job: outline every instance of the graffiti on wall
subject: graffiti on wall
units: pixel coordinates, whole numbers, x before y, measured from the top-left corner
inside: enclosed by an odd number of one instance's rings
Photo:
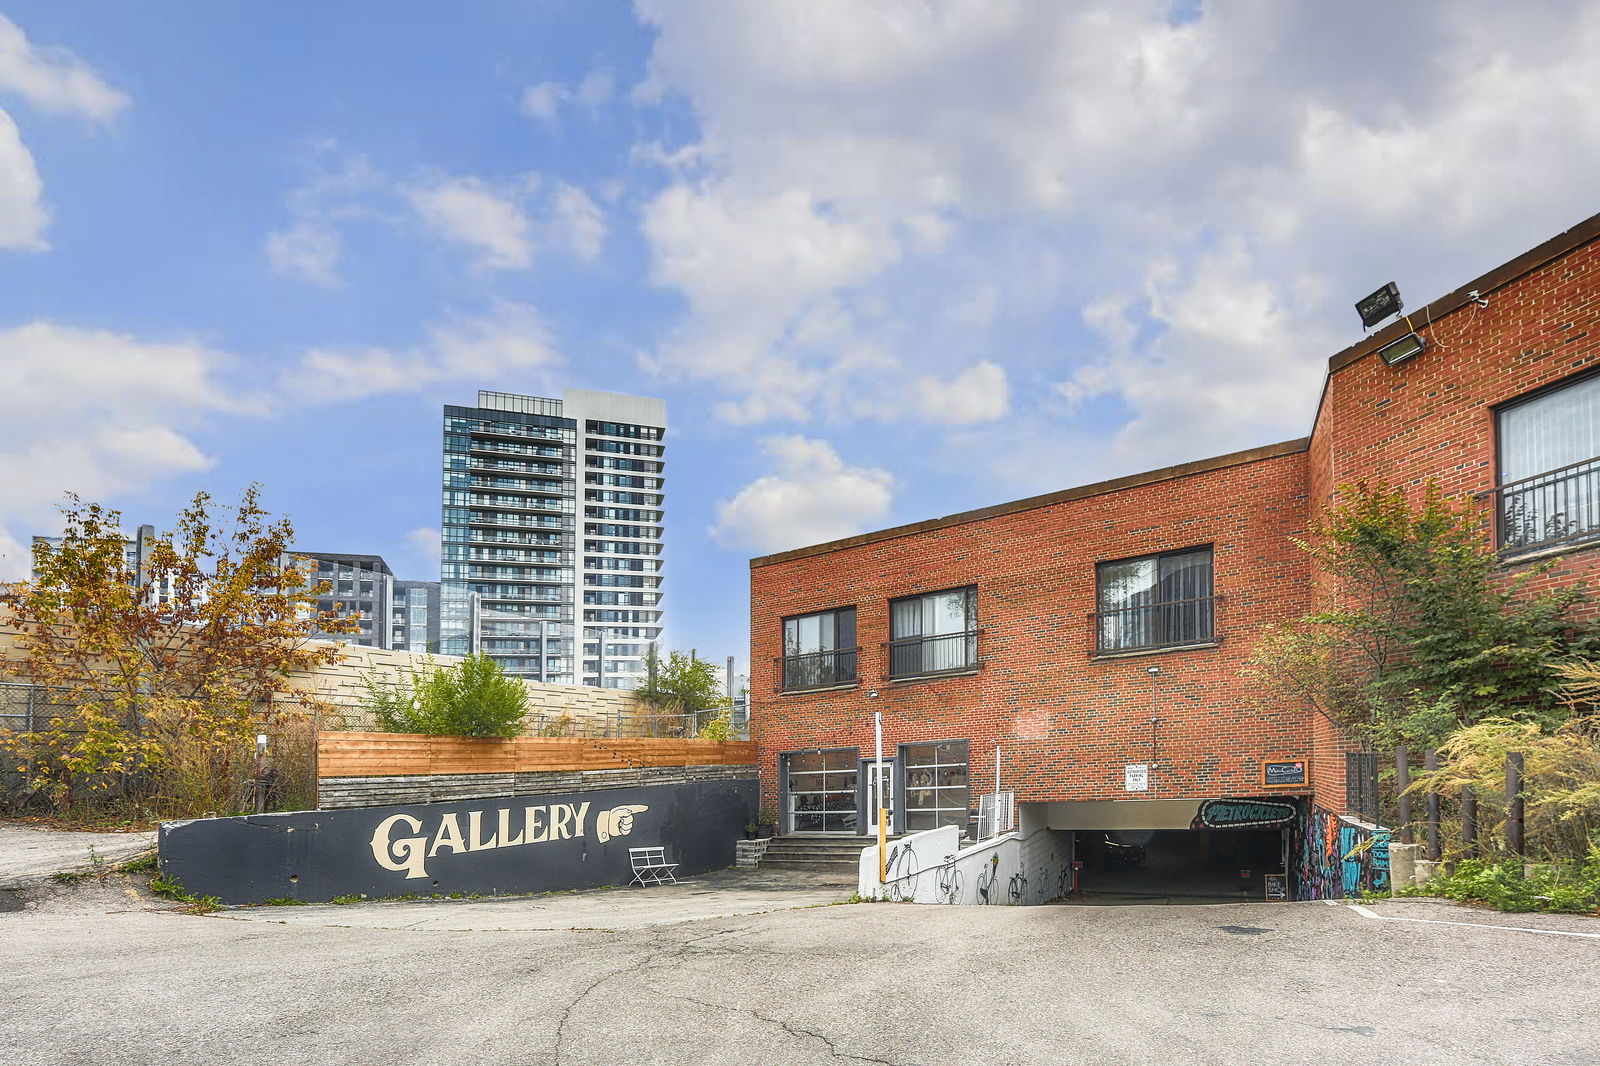
[[[1303,900],[1350,898],[1367,891],[1385,891],[1389,886],[1389,830],[1375,829],[1320,808],[1313,808],[1305,821],[1301,836],[1296,873],[1299,887],[1299,898]]]

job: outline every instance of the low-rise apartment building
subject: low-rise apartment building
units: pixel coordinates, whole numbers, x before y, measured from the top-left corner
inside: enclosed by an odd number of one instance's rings
[[[1541,582],[1572,582],[1600,575],[1600,217],[1596,216],[1333,356],[1309,437],[757,558],[752,565],[752,737],[761,743],[763,802],[779,810],[779,832],[847,835],[872,830],[879,799],[870,787],[875,713],[881,713],[893,832],[972,823],[980,793],[1014,792],[1026,826],[1072,835],[1081,863],[1110,864],[1127,831],[1167,840],[1194,868],[1225,866],[1246,885],[1278,872],[1301,899],[1338,893],[1316,861],[1332,825],[1370,791],[1371,761],[1332,723],[1306,707],[1272,703],[1248,670],[1266,627],[1306,614],[1321,595],[1306,553],[1295,545],[1334,501],[1339,486],[1365,479],[1418,489],[1432,479],[1448,493],[1476,498],[1507,575],[1535,560],[1558,560]]]

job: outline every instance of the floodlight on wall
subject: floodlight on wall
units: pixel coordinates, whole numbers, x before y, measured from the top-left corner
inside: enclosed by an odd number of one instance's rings
[[[1386,365],[1393,367],[1414,357],[1426,349],[1426,343],[1420,335],[1412,332],[1380,348],[1377,353]]]
[[[1403,306],[1399,290],[1394,282],[1389,282],[1385,286],[1356,302],[1355,307],[1362,320],[1363,327],[1369,329],[1390,316],[1400,313]]]

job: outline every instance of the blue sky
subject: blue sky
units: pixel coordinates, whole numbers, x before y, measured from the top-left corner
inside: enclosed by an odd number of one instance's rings
[[[27,537],[54,529],[54,506],[68,489],[163,526],[197,488],[230,498],[253,480],[312,549],[382,552],[404,577],[435,577],[440,405],[472,401],[478,388],[539,393],[574,386],[663,395],[670,408],[668,640],[712,656],[744,653],[750,555],[1304,434],[1327,356],[1361,336],[1352,300],[1393,278],[1413,308],[1592,214],[1600,153],[1600,13],[1593,4],[1308,5],[772,0],[342,5],[146,5],[0,1],[0,523],[0,579],[25,571]]]

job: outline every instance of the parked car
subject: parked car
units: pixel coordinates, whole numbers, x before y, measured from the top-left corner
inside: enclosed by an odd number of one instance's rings
[[[1080,832],[1079,843],[1085,850],[1087,856],[1097,854],[1100,865],[1106,869],[1132,869],[1142,865],[1147,855],[1143,845],[1127,843],[1117,838],[1116,833],[1109,831]]]

